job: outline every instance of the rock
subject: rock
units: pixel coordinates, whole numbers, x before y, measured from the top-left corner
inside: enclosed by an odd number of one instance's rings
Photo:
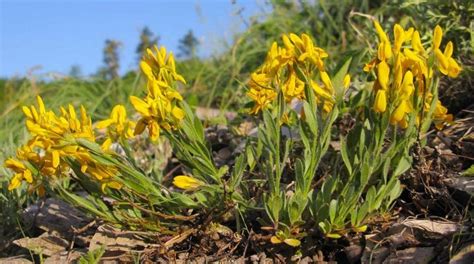
[[[382,263],[385,264],[425,264],[429,263],[433,259],[435,254],[434,247],[412,247],[414,248],[409,248],[402,250],[398,250],[390,254]]]
[[[89,224],[93,220],[77,209],[66,203],[60,200],[52,198],[47,198],[42,205],[41,202],[31,205],[24,210],[22,217],[24,221],[41,229],[57,236],[68,240],[72,240],[74,236],[74,229],[79,229]],[[84,245],[89,242],[89,237],[85,234],[81,234],[76,237],[75,244]]]
[[[15,240],[13,243],[21,247],[25,248],[34,252],[37,254],[41,254],[45,256],[51,256],[55,254],[66,250],[69,246],[69,242],[58,236],[47,233],[43,233],[41,236],[33,238],[26,237]]]
[[[465,246],[451,258],[449,264],[472,264],[474,259],[474,243],[472,243]]]
[[[27,264],[34,263],[29,260],[25,258],[27,256],[13,256],[15,257],[1,258],[0,259],[0,264]]]

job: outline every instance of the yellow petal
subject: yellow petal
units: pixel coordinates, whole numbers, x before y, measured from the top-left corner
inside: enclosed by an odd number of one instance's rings
[[[377,33],[381,42],[389,42],[389,40],[386,34],[377,20],[374,20],[374,25]]]
[[[23,177],[27,182],[31,184],[33,181],[33,179],[32,174],[30,170],[25,170],[23,174]]]
[[[149,135],[152,141],[156,141],[159,137],[160,133],[160,127],[157,122],[153,121],[148,125],[149,131]]]
[[[96,124],[96,126],[98,129],[102,129],[107,127],[113,124],[115,122],[111,119],[108,119],[100,121]]]
[[[102,151],[107,152],[109,150],[111,145],[112,145],[112,141],[109,137],[102,143],[101,147]]]
[[[174,107],[172,111],[173,116],[179,120],[182,120],[184,118],[185,114],[185,113],[182,109],[178,107]]]
[[[435,50],[439,49],[441,42],[443,33],[442,28],[438,25],[437,25],[434,30],[433,37],[433,50]]]
[[[152,69],[149,64],[142,60],[140,63],[140,67],[142,71],[148,79],[154,79],[153,73]]]
[[[405,116],[405,114],[409,112],[409,108],[407,103],[404,99],[395,110],[392,114],[391,119],[392,120],[390,120],[392,124],[395,124],[401,121]]]
[[[40,114],[44,114],[46,112],[45,108],[44,103],[41,97],[38,94],[37,99],[37,100],[39,111]]]
[[[413,33],[412,42],[412,46],[415,51],[419,53],[425,53],[425,50],[421,42],[420,36],[418,31],[416,31]]]
[[[394,29],[394,51],[398,53],[402,45],[405,40],[405,31],[399,24],[395,24]]]
[[[437,49],[434,51],[438,62],[438,68],[440,71],[442,73],[446,75],[448,74],[449,62],[448,58],[446,58],[442,52],[438,49]]]
[[[33,116],[31,111],[28,107],[24,106],[23,105],[22,110],[23,112],[27,118],[32,119],[33,119]]]
[[[17,160],[12,158],[10,158],[5,161],[5,167],[6,167],[13,170],[17,172],[19,172],[26,169],[26,166],[25,168],[24,164]]]
[[[381,113],[385,112],[386,108],[386,103],[387,105],[386,98],[386,91],[381,89],[377,91],[377,92],[375,100],[374,109],[375,112]]]
[[[323,71],[320,73],[322,82],[323,82],[328,90],[333,91],[334,89],[332,83],[328,74],[326,73],[328,72]]]
[[[343,80],[343,85],[345,89],[348,89],[350,84],[351,79],[349,74],[346,74]]]
[[[12,178],[8,187],[8,190],[11,191],[17,188],[21,185],[21,180],[19,175],[18,174],[16,175]]]
[[[60,160],[60,156],[58,151],[57,150],[53,150],[52,153],[52,163],[54,168],[57,168],[59,166]]]
[[[448,58],[449,66],[448,76],[452,78],[456,78],[458,76],[462,69],[458,64],[453,58]]]
[[[379,83],[382,89],[387,90],[388,87],[387,87],[389,79],[390,70],[388,65],[385,61],[381,61],[378,65],[377,70],[378,70],[377,75]]]
[[[453,43],[450,41],[449,41],[446,46],[444,52],[444,56],[448,58],[450,58],[452,56],[453,52]]]
[[[149,116],[150,114],[149,110],[149,106],[146,102],[139,98],[134,96],[130,96],[130,100],[135,109],[141,114],[145,116]]]

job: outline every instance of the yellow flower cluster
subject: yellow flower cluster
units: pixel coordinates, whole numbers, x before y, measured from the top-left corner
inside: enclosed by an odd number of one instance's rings
[[[286,101],[290,102],[295,99],[301,100],[305,100],[305,87],[307,80],[316,94],[318,102],[322,104],[323,108],[326,112],[330,111],[334,103],[334,88],[330,79],[324,67],[323,59],[329,56],[324,50],[316,46],[308,35],[302,33],[300,37],[296,34],[282,35],[283,47],[274,42],[271,47],[264,63],[256,72],[252,73],[248,84],[249,88],[247,95],[254,101],[254,106],[250,113],[256,114],[270,105],[275,99],[280,90],[283,94]],[[322,84],[321,87],[317,82],[312,80],[315,74],[317,68]],[[350,80],[346,75],[346,83]],[[300,78],[308,78],[304,81]],[[304,74],[303,77],[298,73]]]
[[[394,27],[394,40],[392,45],[387,35],[377,21],[373,21],[379,39],[379,43],[376,57],[369,63],[365,65],[364,71],[369,71],[376,66],[376,71],[377,79],[374,85],[375,96],[374,111],[380,113],[384,113],[387,109],[387,104],[393,104],[393,109],[390,120],[391,124],[406,128],[408,124],[406,115],[414,111],[413,100],[414,96],[425,96],[425,104],[423,111],[429,111],[433,96],[429,88],[432,83],[434,67],[429,63],[430,59],[434,57],[438,60],[436,63],[440,72],[451,77],[457,77],[462,68],[457,63],[452,57],[453,45],[450,41],[446,46],[444,53],[439,50],[442,37],[442,30],[438,25],[434,31],[432,46],[429,53],[425,50],[421,41],[419,32],[410,27],[407,31],[397,24]],[[437,102],[433,117],[435,124],[438,128],[442,127],[444,123],[452,121],[452,116],[447,114],[447,109],[442,105],[440,101]]]
[[[126,110],[123,105],[116,105],[112,110],[109,118],[99,122],[95,126],[100,129],[107,128],[107,136],[101,147],[104,151],[108,151],[112,143],[117,141],[121,139],[129,139],[133,137],[133,130],[135,126],[135,122],[128,120]]]
[[[95,142],[95,137],[90,118],[87,114],[84,107],[81,105],[80,117],[78,117],[73,106],[69,105],[67,109],[60,107],[61,114],[58,115],[52,111],[45,108],[42,98],[38,95],[37,100],[38,109],[34,106],[26,107],[25,105],[22,109],[27,118],[26,122],[26,126],[32,137],[26,144],[17,150],[16,158],[10,158],[5,161],[5,166],[16,172],[7,189],[12,190],[20,186],[22,181],[24,181],[37,187],[41,187],[41,184],[36,177],[36,173],[46,176],[58,176],[65,175],[70,169],[66,159],[74,159],[80,164],[82,172],[88,174],[93,177],[102,182],[102,188],[109,186],[115,188],[120,188],[120,184],[112,180],[116,172],[115,168],[96,163],[90,156],[87,150],[78,145],[75,140],[80,138]]]
[[[153,51],[147,48],[147,52],[140,63],[140,67],[147,79],[147,96],[143,99],[133,96],[130,97],[131,102],[135,108],[142,116],[136,125],[134,135],[141,134],[147,127],[151,140],[157,140],[160,134],[161,128],[168,130],[175,128],[179,122],[184,118],[184,111],[179,107],[178,103],[183,100],[182,96],[175,90],[176,82],[186,83],[184,78],[176,72],[175,62],[172,52],[168,53],[164,47],[159,48],[155,46]]]

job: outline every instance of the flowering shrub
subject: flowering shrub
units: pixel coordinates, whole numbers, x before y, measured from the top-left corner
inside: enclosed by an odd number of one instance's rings
[[[124,106],[116,104],[108,118],[93,125],[85,109],[81,107],[79,117],[72,105],[60,109],[60,115],[46,108],[41,97],[37,96],[37,106],[23,107],[30,138],[27,144],[18,149],[16,157],[6,160],[5,165],[15,173],[8,188],[12,190],[26,182],[31,190],[43,195],[48,191],[106,221],[131,228],[171,234],[182,231],[184,227],[206,221],[220,222],[226,214],[239,223],[250,224],[257,213],[263,232],[270,232],[270,243],[283,243],[296,248],[312,229],[329,238],[337,239],[350,232],[365,232],[373,216],[386,214],[402,190],[398,177],[411,167],[413,144],[423,144],[421,137],[433,123],[439,129],[454,121],[437,97],[439,74],[457,77],[461,68],[453,58],[453,43],[449,42],[441,52],[442,32],[440,27],[435,28],[430,48],[423,44],[420,33],[412,28],[406,30],[395,24],[392,42],[378,22],[373,22],[378,36],[377,53],[363,69],[375,78],[374,82],[364,82],[351,90],[350,59],[333,72],[326,68],[325,61],[330,59],[326,51],[315,45],[310,36],[291,34],[282,36],[282,44],[273,43],[264,62],[250,77],[247,94],[253,105],[249,111],[258,126],[258,136],[245,138],[247,145],[236,158],[232,168],[216,165],[206,139],[203,127],[177,89],[187,82],[176,71],[174,57],[163,47],[148,51],[139,65],[147,81],[146,94],[143,98],[131,96],[130,101],[139,115],[138,122],[129,120]],[[146,131],[151,141],[170,140],[175,156],[187,169],[169,182],[145,173],[136,163],[129,141]],[[348,113],[358,121],[347,133],[340,130],[334,123]],[[88,193],[85,197],[77,194],[77,189]],[[330,143],[337,140],[341,143],[332,148]],[[103,130],[100,137],[94,128]]]

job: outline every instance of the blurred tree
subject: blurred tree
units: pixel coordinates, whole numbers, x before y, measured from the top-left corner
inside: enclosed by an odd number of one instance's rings
[[[151,48],[155,45],[158,45],[160,38],[159,36],[155,36],[153,32],[146,26],[142,29],[142,30],[140,34],[140,41],[136,49],[137,57],[138,57],[138,61],[140,61],[147,48]]]
[[[118,50],[121,45],[122,45],[121,42],[114,40],[107,39],[105,43],[105,46],[103,50],[103,56],[104,56],[103,60],[105,64],[105,74],[104,74],[106,79],[114,79],[118,77],[119,75],[118,71],[120,66],[119,61],[119,55]]]
[[[72,65],[69,71],[69,76],[73,77],[74,78],[81,78],[82,74],[82,71],[80,66],[76,64],[75,64],[73,65]]]
[[[187,34],[179,41],[179,45],[178,47],[180,51],[181,52],[177,55],[180,57],[188,58],[195,58],[197,53],[197,49],[199,45],[199,41],[194,35],[193,31],[189,30]]]

